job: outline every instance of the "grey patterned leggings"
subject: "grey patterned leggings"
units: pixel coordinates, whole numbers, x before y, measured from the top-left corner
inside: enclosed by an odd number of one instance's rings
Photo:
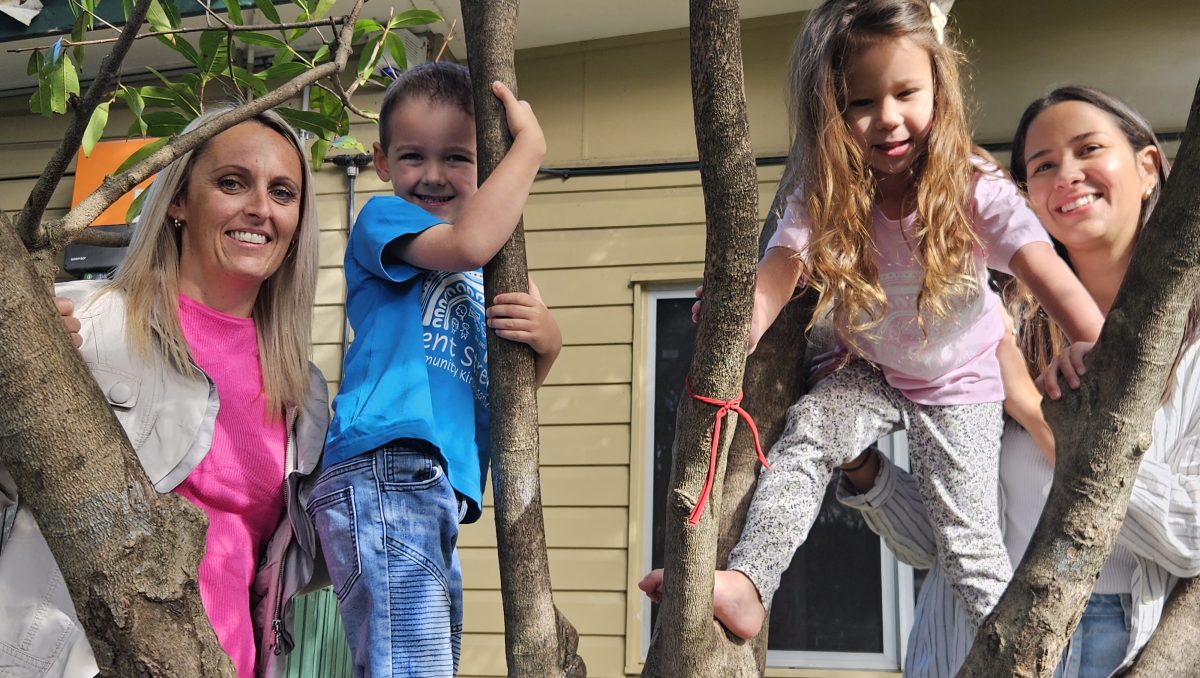
[[[916,405],[884,380],[882,373],[864,361],[856,361],[826,378],[788,410],[785,430],[768,455],[772,468],[762,470],[739,542],[730,555],[728,567],[745,573],[757,587],[764,604],[768,606],[786,569],[814,523],[834,468],[851,460],[881,437],[901,428],[907,429],[911,464],[934,530],[939,560],[955,593],[962,599],[976,627],[997,602],[1013,572],[1000,531],[998,499],[998,461],[1002,428],[1001,403],[946,406]]]

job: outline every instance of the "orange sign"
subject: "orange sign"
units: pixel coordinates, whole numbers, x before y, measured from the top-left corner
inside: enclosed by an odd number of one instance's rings
[[[116,169],[132,154],[140,148],[156,140],[155,138],[138,138],[130,140],[102,141],[97,143],[89,157],[84,157],[82,148],[77,156],[76,170],[71,202],[72,208],[100,186],[104,178],[115,173]],[[135,196],[148,187],[153,178],[153,175],[124,195],[101,214],[91,225],[126,225],[125,215]]]

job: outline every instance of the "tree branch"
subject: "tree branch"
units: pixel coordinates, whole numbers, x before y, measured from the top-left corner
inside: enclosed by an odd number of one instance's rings
[[[126,229],[122,231],[105,231],[98,228],[86,228],[70,241],[73,245],[83,245],[99,247],[124,247],[129,244],[131,237],[131,229]]]
[[[345,18],[338,40],[338,48],[332,61],[316,67],[300,75],[262,97],[216,117],[207,123],[173,139],[157,151],[119,175],[106,177],[100,186],[50,227],[52,246],[57,247],[73,239],[116,200],[144,180],[186,153],[198,147],[217,134],[260,113],[283,103],[298,94],[305,86],[335,75],[345,67],[350,53],[354,26],[365,0],[358,0]]]
[[[106,96],[109,87],[115,78],[145,19],[153,0],[139,0],[131,11],[127,22],[111,52],[103,59],[88,90],[73,108],[68,126],[61,142],[48,162],[16,220],[17,231],[27,249],[33,250],[44,246],[48,240],[46,232],[41,228],[41,221],[55,189],[60,182],[68,166],[80,147],[84,133],[94,110]]]
[[[1185,320],[1200,283],[1200,194],[1192,189],[1200,179],[1200,90],[1198,86],[1178,156],[1159,203],[1141,234],[1128,271],[1094,350],[1086,357],[1087,373],[1080,388],[1044,405],[1059,448],[1052,489],[1026,554],[995,610],[983,623],[959,676],[1051,676],[1067,640],[1077,624],[1098,575],[1116,540],[1144,452],[1149,448],[1152,422],[1183,335]]]
[[[336,29],[338,24],[344,22],[347,17],[330,17],[322,19],[278,24],[250,25],[237,26],[230,24],[220,28],[215,28],[211,26],[197,27],[191,27],[136,34],[134,40],[156,37],[216,30],[225,30],[231,32],[259,32],[305,28],[314,28],[329,25]],[[111,43],[122,39],[118,37],[82,41],[76,42],[65,39],[61,42],[64,47],[84,46]],[[54,44],[41,46],[10,49],[6,51],[12,53],[19,53],[35,51],[41,51],[52,48]],[[130,21],[127,26],[134,23]]]

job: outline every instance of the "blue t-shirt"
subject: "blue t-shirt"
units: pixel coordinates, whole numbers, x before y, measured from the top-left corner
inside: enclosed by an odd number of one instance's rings
[[[419,233],[443,221],[398,197],[372,197],[360,211],[346,248],[347,314],[356,336],[345,357],[341,386],[333,404],[334,412],[323,457],[326,468],[399,439],[416,439],[430,442],[442,455],[452,487],[468,502],[465,523],[479,518],[489,453],[486,347],[483,278],[480,270],[457,273],[430,271],[395,260],[384,262],[384,249],[397,240]]]

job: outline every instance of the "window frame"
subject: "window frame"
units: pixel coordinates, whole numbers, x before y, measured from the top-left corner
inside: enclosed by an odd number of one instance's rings
[[[633,399],[631,417],[631,442],[629,540],[628,546],[629,584],[627,598],[626,673],[638,673],[644,665],[650,641],[650,602],[635,585],[651,567],[654,425],[657,317],[657,301],[692,297],[703,275],[679,273],[637,276],[630,282],[634,288],[633,385],[640,398]],[[769,650],[767,656],[767,676],[827,676],[829,670],[845,671],[847,676],[860,672],[876,675],[897,675],[902,669],[903,656],[912,623],[915,596],[912,567],[898,561],[880,539],[880,566],[883,633],[883,651],[878,653]],[[902,467],[908,467],[907,445],[902,432],[880,441],[879,450]]]

